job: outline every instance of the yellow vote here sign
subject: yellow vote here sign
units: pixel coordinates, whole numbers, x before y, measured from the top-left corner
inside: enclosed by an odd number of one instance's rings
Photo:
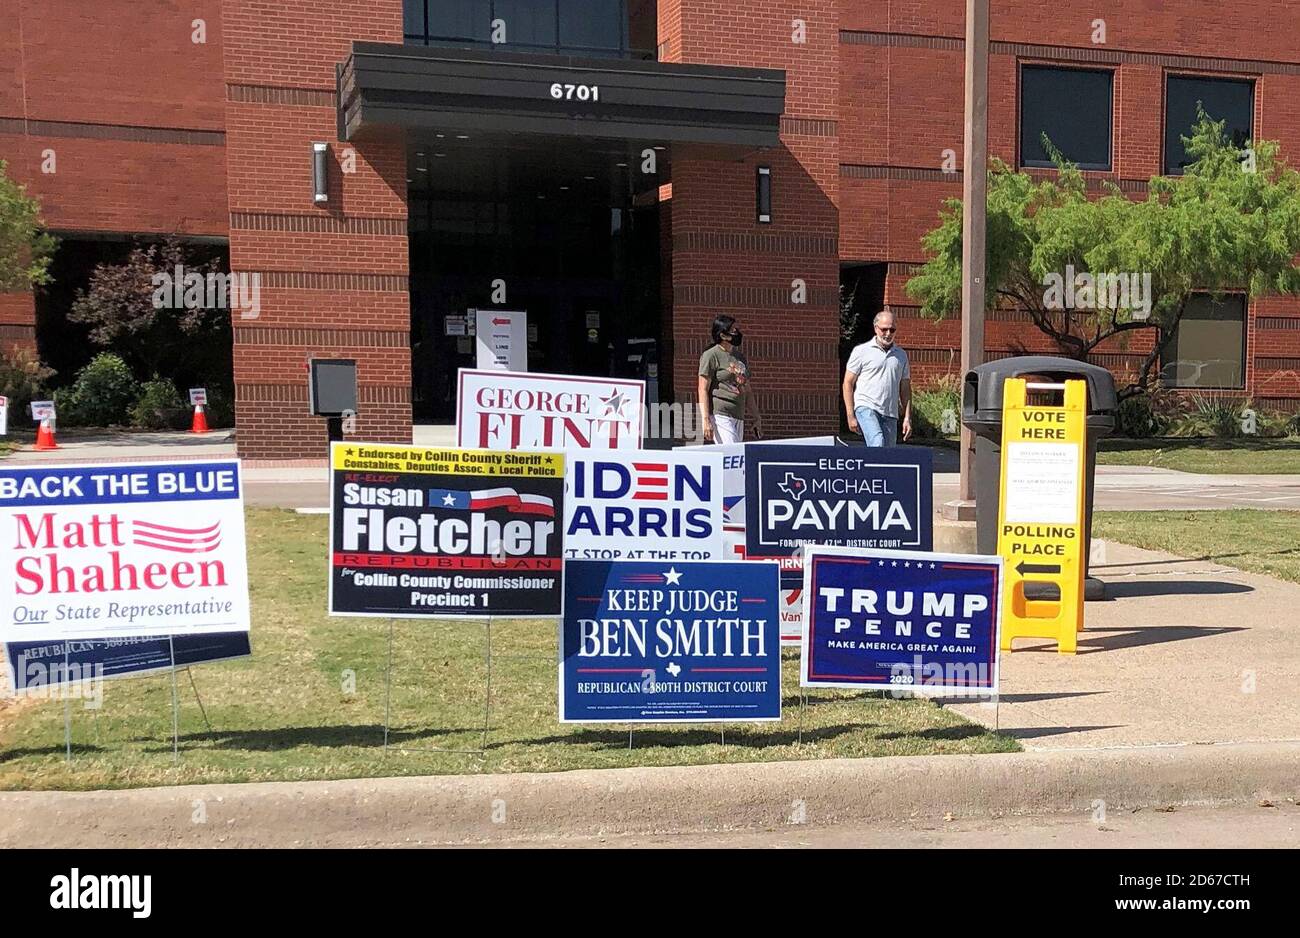
[[[1071,380],[1062,385],[1033,385],[1022,379],[1007,379],[1004,385],[1004,400],[998,549],[1006,564],[1002,649],[1010,649],[1016,637],[1038,637],[1056,639],[1060,653],[1076,652],[1076,632],[1082,628],[1084,567],[1083,562],[1087,392],[1085,380]],[[1064,404],[1057,406],[1029,405],[1026,397],[1030,390],[1063,392]]]

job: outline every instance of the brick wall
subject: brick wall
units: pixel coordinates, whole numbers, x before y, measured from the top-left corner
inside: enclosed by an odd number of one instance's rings
[[[356,439],[403,442],[410,439],[410,360],[405,148],[401,138],[346,144],[337,141],[335,67],[347,57],[353,40],[402,42],[402,0],[358,4],[299,0],[226,0],[223,4],[226,147],[232,270],[261,276],[261,315],[235,322],[235,378],[239,452],[274,459],[325,455],[326,421],[308,415],[307,366],[311,358],[355,358],[358,362],[359,401]],[[319,207],[312,202],[312,142],[329,142],[329,203]],[[355,154],[355,173],[344,173],[350,150]]]
[[[698,356],[710,344],[709,325],[718,312],[737,317],[744,330],[765,437],[827,432],[838,428],[838,142],[838,22],[835,6],[770,0],[742,5],[702,0],[670,0],[659,5],[661,57],[668,61],[778,68],[786,70],[787,96],[779,148],[721,156],[685,146],[674,147],[672,173],[672,381],[677,400],[694,400]],[[773,223],[758,224],[755,212],[755,171],[760,164],[772,168]]]
[[[901,338],[922,376],[957,370],[958,320],[936,324],[916,318],[915,302],[903,290],[912,264],[924,260],[919,237],[936,223],[943,199],[961,196],[960,174],[944,173],[944,150],[955,154],[959,171],[962,148],[963,3],[840,1],[840,240],[843,259],[890,262],[885,301],[903,317]],[[1140,0],[1110,0],[1083,8],[1052,6],[1017,0],[994,0],[990,7],[991,35],[989,140],[991,152],[1013,164],[1017,157],[1018,65],[1026,61],[1114,68],[1113,172],[1087,175],[1119,182],[1137,198],[1145,198],[1145,181],[1162,170],[1165,76],[1173,72],[1256,79],[1256,136],[1281,140],[1284,154],[1300,152],[1300,50],[1292,40],[1300,31],[1300,7],[1280,0],[1227,5],[1209,0],[1183,0],[1176,4],[1155,4]],[[1250,392],[1284,407],[1300,396],[1300,299],[1265,299],[1250,304],[1247,381]],[[1053,351],[1043,335],[1021,315],[993,313],[986,327],[986,352],[992,358],[1016,350]],[[1098,361],[1118,371],[1138,366],[1153,340],[1144,333],[1101,348]],[[1092,42],[1097,18],[1105,20],[1105,43]]]
[[[174,233],[222,237],[227,233],[220,0],[0,0],[0,158],[8,163],[8,174],[41,202],[44,221],[55,232],[126,233]],[[35,348],[35,308],[31,294],[0,296],[0,347]]]

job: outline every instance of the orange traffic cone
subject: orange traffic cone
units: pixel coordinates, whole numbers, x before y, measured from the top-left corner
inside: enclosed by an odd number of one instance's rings
[[[202,404],[196,404],[194,412],[191,430],[190,432],[196,434],[204,434],[209,432],[205,414]]]
[[[34,449],[40,451],[53,450],[59,448],[55,440],[55,435],[51,419],[47,417],[42,419],[39,427]]]

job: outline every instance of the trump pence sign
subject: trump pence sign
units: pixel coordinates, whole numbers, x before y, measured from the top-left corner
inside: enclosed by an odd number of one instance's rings
[[[458,378],[457,422],[458,446],[488,449],[549,449],[553,448],[638,449],[642,446],[645,382],[636,380],[461,369]]]
[[[992,695],[998,692],[998,657],[1001,610],[1002,561],[1000,557],[916,552],[809,547],[805,555],[805,611],[807,621],[802,649],[801,684],[810,687],[890,687],[930,694]]]
[[[0,640],[7,642],[244,632],[250,627],[243,510],[238,460],[189,463],[0,468],[0,540],[7,548],[0,585]]]
[[[334,443],[331,448],[331,522],[329,610],[331,614],[406,617],[559,616],[563,553],[564,457],[563,453],[420,448],[411,446]]]
[[[560,713],[561,722],[716,722],[780,720],[781,711],[779,619],[777,612],[778,565],[771,563],[716,561],[659,562],[566,561],[564,619],[561,632]]]
[[[723,455],[704,451],[642,451],[630,459],[610,452],[570,450],[567,455],[565,556],[574,559],[723,559]]]

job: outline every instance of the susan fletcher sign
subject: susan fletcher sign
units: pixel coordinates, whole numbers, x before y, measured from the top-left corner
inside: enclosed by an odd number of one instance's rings
[[[558,616],[561,610],[565,458],[563,453],[425,448],[408,446],[334,443],[331,448],[331,529],[329,610],[330,614],[411,617]]]
[[[559,698],[561,722],[716,722],[780,720],[781,711],[779,620],[777,614],[778,566],[774,563],[715,561],[580,561],[566,561],[564,618],[562,626]]]
[[[805,554],[805,628],[801,666],[801,685],[815,687],[890,687],[930,694],[993,695],[998,692],[999,635],[1001,620],[1002,558],[994,556],[958,555],[921,552],[808,547]]]
[[[637,380],[462,369],[458,376],[457,427],[458,446],[491,449],[549,449],[553,448],[638,449],[642,446],[645,382]]]
[[[237,460],[188,463],[0,468],[0,541],[8,550],[0,565],[0,640],[8,642],[245,632],[250,626],[240,468]]]
[[[746,555],[752,559],[779,559],[782,565],[782,584],[794,589],[802,586],[802,547],[814,544],[883,549],[928,550],[932,547],[932,484],[930,451],[922,447],[881,448],[756,445],[746,447]]]
[[[569,450],[566,454],[565,557],[576,559],[723,559],[723,455],[704,451],[643,450],[631,456],[595,450]]]

